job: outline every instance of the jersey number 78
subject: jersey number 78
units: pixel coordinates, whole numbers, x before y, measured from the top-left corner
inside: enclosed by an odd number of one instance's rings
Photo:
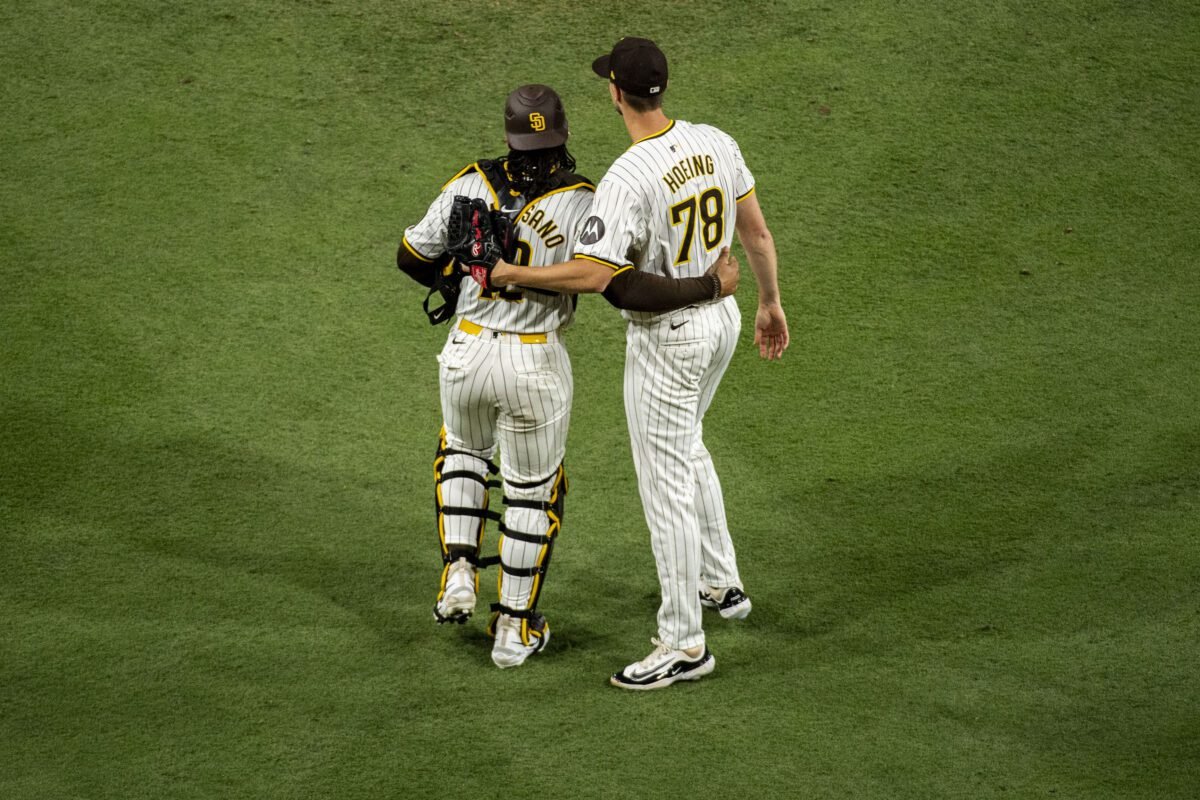
[[[684,225],[681,243],[674,262],[676,266],[689,262],[697,227],[700,229],[701,240],[706,250],[711,251],[720,244],[724,237],[724,197],[720,188],[713,187],[697,195],[692,195],[669,208],[672,226]]]

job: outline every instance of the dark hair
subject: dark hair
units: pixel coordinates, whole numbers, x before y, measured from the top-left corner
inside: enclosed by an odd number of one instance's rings
[[[648,97],[644,97],[626,92],[622,93],[625,104],[629,106],[632,110],[638,113],[645,113],[662,107],[663,96],[660,94]]]
[[[577,163],[563,144],[555,147],[532,150],[511,150],[505,160],[505,169],[512,188],[528,197],[541,194],[543,189],[548,188],[556,174],[561,171],[573,172]]]

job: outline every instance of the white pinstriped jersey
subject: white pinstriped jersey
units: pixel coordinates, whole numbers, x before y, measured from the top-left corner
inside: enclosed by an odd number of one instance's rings
[[[618,270],[631,266],[667,277],[680,278],[701,276],[717,259],[721,248],[732,243],[737,204],[754,190],[754,180],[733,137],[712,126],[675,120],[659,133],[637,141],[615,161],[597,187],[590,217],[581,228],[574,255],[609,265]]]
[[[659,639],[673,650],[705,644],[699,595],[701,582],[720,587],[741,586],[717,473],[702,440],[703,419],[735,350],[740,326],[740,313],[733,297],[668,312],[622,312],[628,323],[624,386],[626,414],[641,497],[658,570],[662,600],[658,615]],[[732,243],[738,202],[754,191],[754,180],[734,139],[714,127],[674,120],[658,133],[635,142],[612,166],[598,185],[590,214],[576,243],[575,256],[604,264],[618,271],[635,268],[671,278],[699,277],[717,260],[721,248]]]
[[[532,266],[545,266],[570,260],[578,229],[590,209],[594,187],[582,177],[526,203],[522,196],[505,191],[502,198],[476,165],[472,164],[449,181],[418,223],[406,229],[402,244],[421,260],[433,261],[446,252],[446,239],[450,209],[456,195],[485,199],[493,208],[519,215],[516,225],[517,247],[514,263]],[[557,330],[570,324],[576,303],[572,295],[543,293],[527,290],[484,292],[470,276],[464,275],[457,311],[459,316],[486,328],[517,333],[539,333]]]

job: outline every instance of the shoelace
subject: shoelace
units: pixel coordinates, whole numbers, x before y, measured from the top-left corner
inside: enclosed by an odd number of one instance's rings
[[[647,668],[654,662],[660,658],[672,652],[672,649],[656,637],[650,639],[655,648],[649,655],[638,663],[639,668]]]

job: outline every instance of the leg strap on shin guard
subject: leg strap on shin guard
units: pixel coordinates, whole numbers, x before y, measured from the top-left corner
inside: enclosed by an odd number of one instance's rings
[[[533,578],[526,609],[514,609],[499,603],[492,610],[519,616],[513,611],[535,612],[543,581],[548,569],[556,538],[560,530],[565,496],[567,487],[564,469],[561,464],[552,475],[544,480],[527,484],[507,483],[506,489],[531,489],[550,484],[547,500],[504,497],[507,513],[511,513],[512,509],[526,509],[543,513],[547,521],[544,532],[534,533],[514,528],[502,521],[499,526],[502,536],[500,549],[503,553],[504,539],[511,539],[538,547],[533,565],[521,566],[500,561],[500,566],[503,574],[517,578]]]
[[[547,639],[549,627],[545,617],[541,613],[530,610],[514,610],[497,603],[492,605],[493,613],[486,630],[487,634],[494,638],[496,634],[496,625],[502,613],[521,620],[520,634],[522,642],[528,647],[536,647],[535,652],[544,646]]]
[[[494,477],[498,471],[497,465],[489,459],[478,454],[448,447],[444,427],[440,432],[438,445],[433,465],[434,469],[435,491],[434,503],[443,562],[447,565],[463,557],[476,568],[485,567],[496,560],[480,558],[479,554],[488,519],[498,523],[502,520],[499,514],[488,509],[489,501],[488,489],[500,486],[501,482]],[[470,480],[482,486],[482,501],[479,507],[450,504],[444,501],[444,483],[452,480]],[[472,532],[473,545],[461,543],[447,543],[446,536],[447,517],[472,517],[478,520]],[[456,456],[476,462],[477,469],[465,468],[442,470],[450,456]],[[465,493],[461,487],[455,494],[456,500],[474,496],[474,492]]]
[[[554,473],[544,480],[527,483],[506,482],[506,518],[515,508],[545,514],[546,524],[544,532],[536,533],[516,529],[503,521],[498,525],[501,532],[500,552],[505,553],[505,540],[510,539],[536,546],[536,555],[531,566],[518,566],[500,560],[500,587],[502,601],[505,595],[505,580],[509,578],[533,579],[524,608],[514,607],[503,602],[493,603],[490,608],[493,613],[488,628],[489,634],[494,635],[496,623],[501,614],[521,620],[521,638],[526,647],[533,647],[544,641],[549,629],[545,618],[537,609],[537,605],[555,541],[561,527],[564,499],[567,487],[564,469],[561,464]],[[525,499],[529,494],[547,499]],[[509,497],[508,494],[524,494],[526,497]],[[521,515],[530,525],[530,514]],[[543,487],[550,484],[548,493]]]
[[[532,619],[543,616],[538,612],[531,609],[514,609],[497,602],[490,605],[491,612],[498,612],[493,618],[493,622],[498,614],[503,614],[517,618],[524,619]]]

